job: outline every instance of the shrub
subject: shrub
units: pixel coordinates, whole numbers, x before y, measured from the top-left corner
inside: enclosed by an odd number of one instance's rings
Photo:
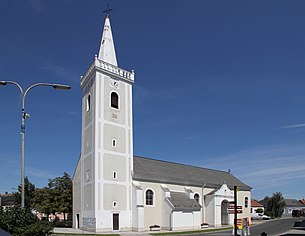
[[[259,209],[256,209],[256,213],[263,213],[265,211],[261,208],[257,208]]]
[[[15,236],[32,236],[49,235],[53,228],[49,222],[47,222],[39,221],[35,215],[33,214],[28,210],[19,208],[20,207],[14,207],[5,211],[1,210],[0,211],[0,228],[10,233]]]
[[[73,224],[73,221],[69,220],[65,221],[61,221],[55,220],[57,221],[53,221],[52,224],[54,227],[67,228],[72,228]]]
[[[50,235],[53,229],[53,227],[50,222],[44,221],[38,221],[28,226],[23,233],[23,236],[37,236],[46,235]]]

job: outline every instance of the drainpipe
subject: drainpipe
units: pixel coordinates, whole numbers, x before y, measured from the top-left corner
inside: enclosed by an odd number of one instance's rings
[[[204,184],[202,186],[202,196],[201,194],[202,202],[202,223],[205,223],[205,213],[204,204],[204,200],[203,191],[206,185],[206,182],[204,182]]]

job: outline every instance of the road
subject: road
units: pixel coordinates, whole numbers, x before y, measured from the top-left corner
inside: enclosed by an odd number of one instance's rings
[[[0,230],[0,236],[10,236],[12,235],[8,233],[1,229]]]
[[[262,231],[263,232],[267,232],[267,236],[277,236],[286,232],[290,230],[293,226],[295,221],[304,220],[305,218],[286,218],[282,219],[265,221],[264,223],[261,223],[251,227],[250,230],[251,236],[261,236]],[[228,230],[226,231],[217,232],[211,233],[204,233],[196,234],[196,236],[201,235],[208,236],[206,235],[217,236],[231,236],[232,234],[232,230]],[[304,234],[305,236],[305,232],[304,230]]]
[[[257,225],[253,227],[252,228],[251,235],[256,236],[260,236],[262,232],[266,232],[268,236],[277,236],[286,232],[292,228],[295,222],[301,220],[305,219],[305,218],[286,218],[282,219],[276,220],[271,220],[265,223]]]

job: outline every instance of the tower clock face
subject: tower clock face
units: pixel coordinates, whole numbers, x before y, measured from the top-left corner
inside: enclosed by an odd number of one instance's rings
[[[119,81],[117,80],[111,79],[111,86],[116,87],[114,88],[118,88],[119,84]]]

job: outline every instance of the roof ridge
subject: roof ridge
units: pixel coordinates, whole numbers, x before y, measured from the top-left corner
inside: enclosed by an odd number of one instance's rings
[[[161,160],[148,157],[138,156],[139,155],[134,155],[134,157],[145,159],[149,159],[150,160],[162,162],[166,163],[179,165],[184,166],[186,166],[194,168],[209,170],[214,171],[226,173],[232,175],[230,176],[234,176],[236,179],[236,177],[229,172],[227,171],[220,170],[214,169],[203,167],[187,164],[179,163],[171,161]]]

